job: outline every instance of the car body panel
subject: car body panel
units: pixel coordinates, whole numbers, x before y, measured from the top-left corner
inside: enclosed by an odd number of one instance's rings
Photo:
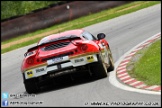
[[[109,47],[108,42],[104,39],[97,40],[97,39],[92,40],[88,40],[81,36],[85,35],[83,33],[86,31],[82,29],[79,29],[75,30],[71,30],[56,34],[53,34],[49,36],[42,38],[38,43],[36,47],[31,48],[25,53],[25,57],[22,63],[21,70],[21,72],[25,75],[24,80],[45,75],[49,73],[65,72],[69,73],[74,69],[78,67],[93,63],[98,61],[97,56],[97,55],[101,54],[102,56],[102,60],[105,64],[109,65],[108,51]],[[70,35],[74,35],[74,37],[66,39],[61,38],[59,37],[68,36],[72,36]],[[68,68],[71,67],[71,70],[67,71],[66,69]],[[74,39],[75,35],[76,36],[80,37]],[[58,41],[52,39],[56,39],[57,37]]]
[[[30,70],[25,71],[25,78],[27,79],[40,76],[48,73],[49,72],[54,71],[52,72],[59,70],[59,68],[62,69],[64,69],[68,67],[76,67],[85,65],[93,62],[97,62],[98,61],[97,58],[96,54],[93,54],[89,55],[81,56],[79,57],[70,59],[68,58],[70,57],[66,56],[59,58],[52,59],[48,60],[46,65],[42,66],[37,66],[39,67],[28,69]],[[59,64],[60,63],[62,64]]]

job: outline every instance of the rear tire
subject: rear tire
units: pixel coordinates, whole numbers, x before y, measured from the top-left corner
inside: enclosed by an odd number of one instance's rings
[[[91,71],[94,73],[95,77],[99,78],[103,78],[107,77],[107,72],[105,64],[103,63],[100,55],[97,55],[98,61],[98,62],[94,64],[91,68]]]
[[[24,82],[24,85],[26,90],[29,94],[34,93],[35,93],[39,92],[39,88],[36,83],[36,79],[34,78],[27,80]]]
[[[108,55],[109,59],[109,63],[110,65],[107,70],[109,72],[114,70],[114,64],[112,54],[110,49],[109,47]]]

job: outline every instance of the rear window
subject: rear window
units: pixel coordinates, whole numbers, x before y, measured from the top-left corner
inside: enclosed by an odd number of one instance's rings
[[[48,37],[45,37],[39,41],[38,45],[40,45],[44,43],[47,43],[49,41]]]
[[[57,38],[49,39],[49,37],[46,37],[41,40],[40,41],[38,44],[39,45],[46,43],[59,41],[62,40],[68,40],[81,39],[79,36],[73,35],[69,35],[67,36],[62,36]]]
[[[86,31],[85,31],[80,35],[87,40],[97,40],[95,36],[94,36],[90,33]]]

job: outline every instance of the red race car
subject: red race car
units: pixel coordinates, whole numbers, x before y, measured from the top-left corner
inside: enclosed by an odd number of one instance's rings
[[[24,84],[27,92],[30,93],[35,93],[39,91],[40,89],[40,84],[48,80],[54,80],[54,79],[59,77],[68,75],[72,78],[75,74],[79,73],[81,74],[85,72],[89,74],[90,76],[94,76],[98,78],[102,78],[107,77],[107,72],[113,71],[114,69],[114,65],[111,51],[108,42],[104,39],[106,34],[102,33],[97,34],[97,38],[87,31],[82,29],[77,29],[75,30],[71,30],[56,34],[53,34],[43,38],[38,42],[37,46],[30,48],[24,55],[25,57],[22,63],[21,69],[23,76]]]

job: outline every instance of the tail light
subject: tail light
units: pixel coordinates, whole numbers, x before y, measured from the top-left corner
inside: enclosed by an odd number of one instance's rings
[[[34,62],[34,58],[33,57],[29,57],[26,62],[28,64],[33,64]]]
[[[86,51],[88,48],[87,44],[83,43],[80,39],[79,41],[71,41],[74,45],[80,47],[81,52],[82,51]],[[77,52],[77,51],[76,50],[76,52]]]
[[[88,46],[86,44],[82,44],[80,47],[82,51],[86,51],[88,48]]]

